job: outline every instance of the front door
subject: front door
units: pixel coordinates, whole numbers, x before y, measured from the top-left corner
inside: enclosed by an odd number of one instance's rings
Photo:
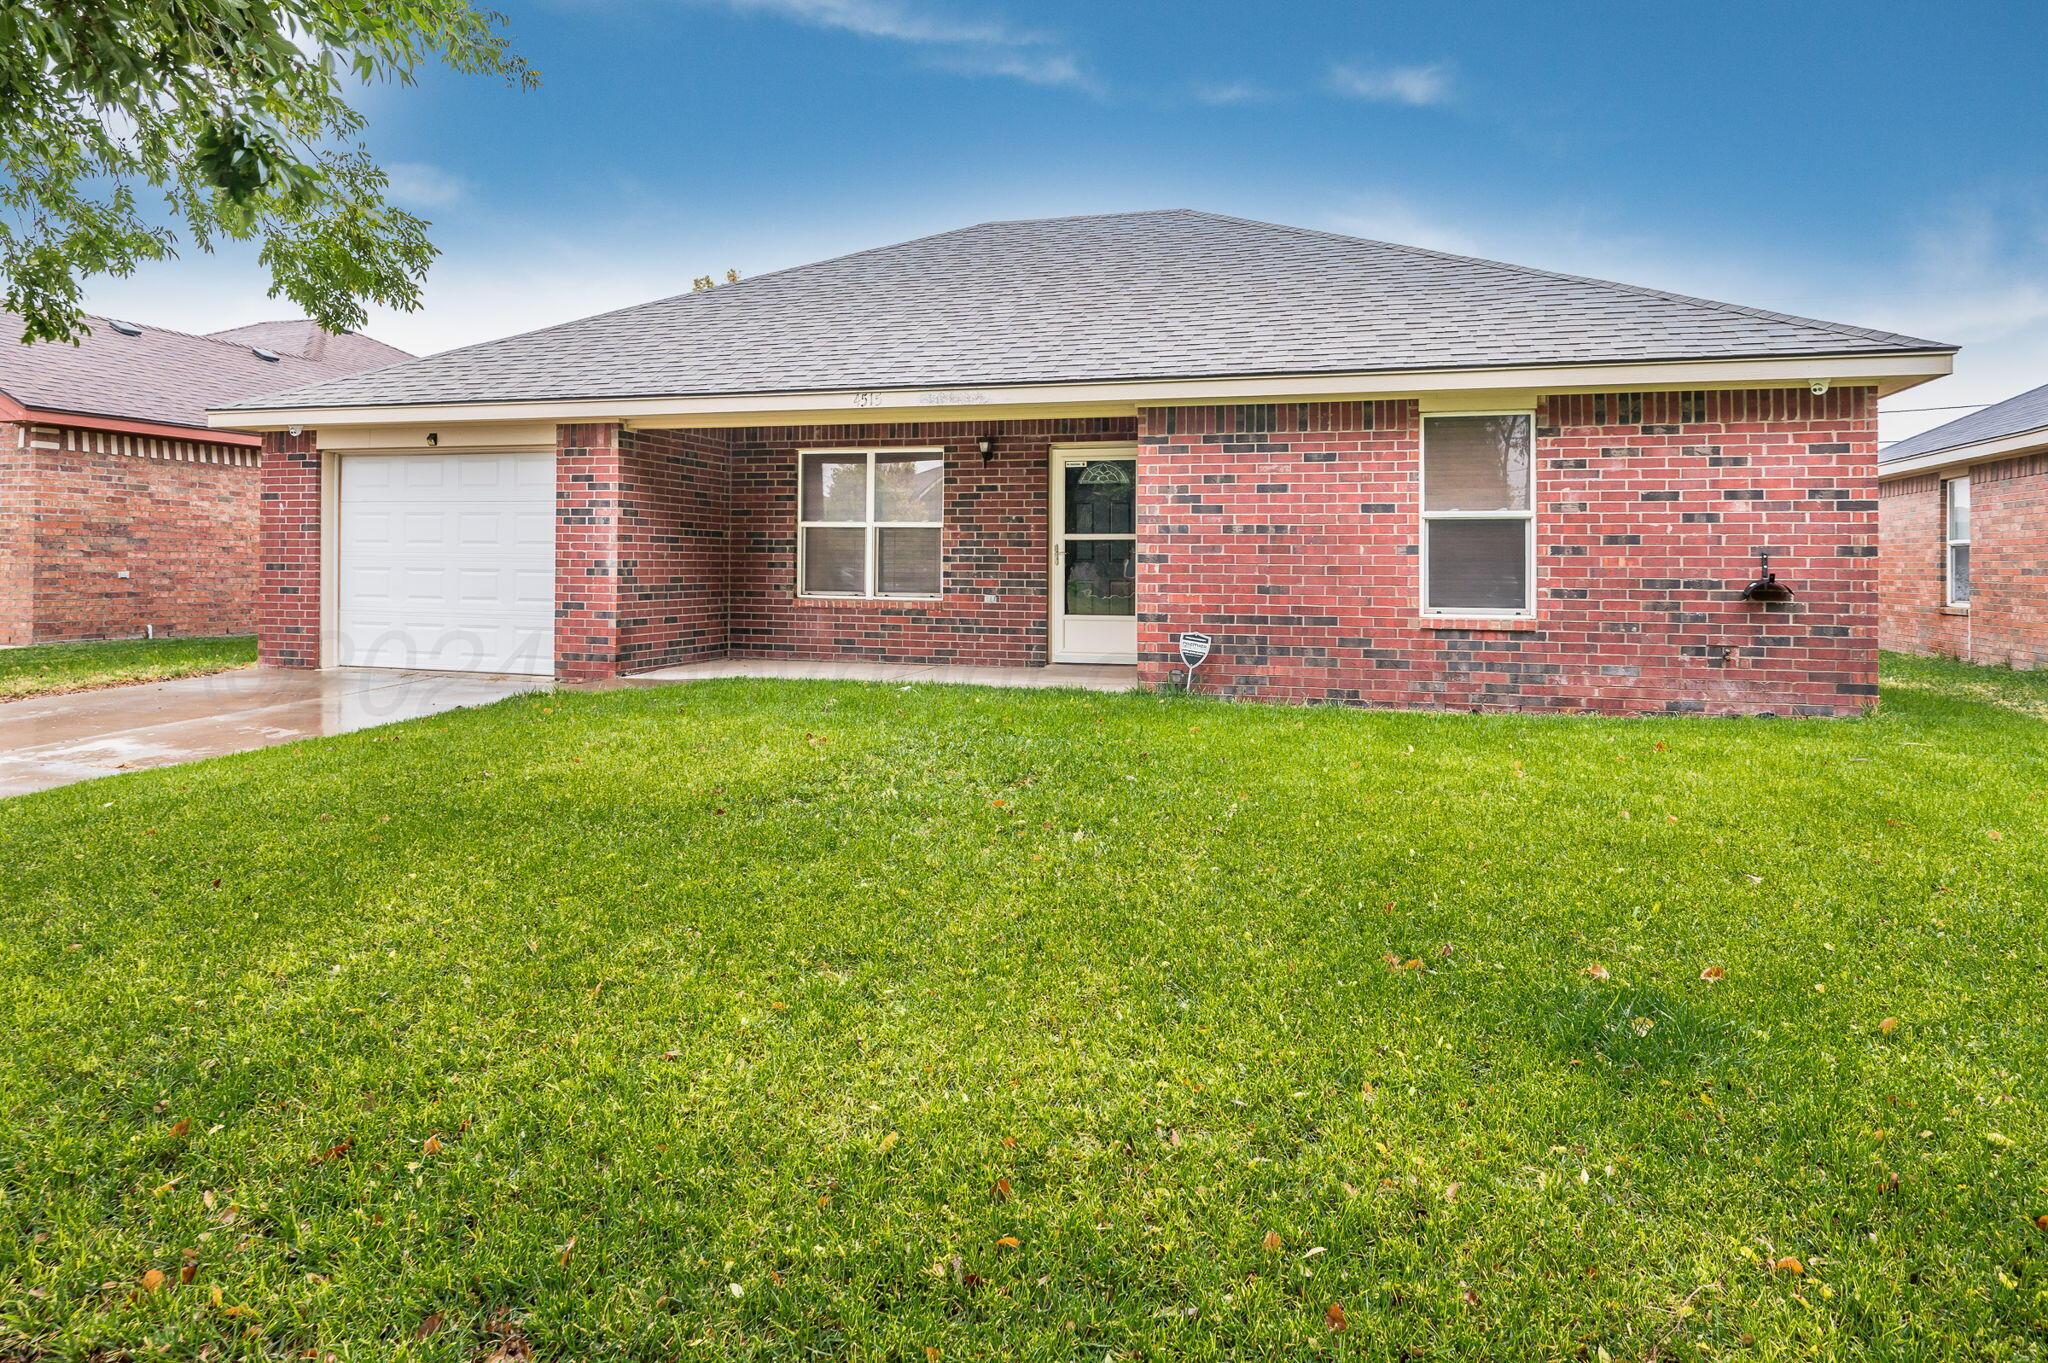
[[[1052,657],[1053,662],[1136,664],[1136,448],[1130,445],[1087,447],[1054,447],[1051,453]]]

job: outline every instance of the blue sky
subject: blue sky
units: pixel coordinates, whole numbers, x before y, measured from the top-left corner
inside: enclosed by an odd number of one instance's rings
[[[1635,4],[1113,3],[1049,0],[495,0],[544,85],[526,94],[451,74],[363,93],[371,149],[392,169],[398,198],[433,220],[442,251],[422,314],[377,316],[372,332],[422,353],[685,290],[692,276],[735,267],[748,274],[988,219],[1185,205],[1462,251],[1964,343],[1958,377],[1896,398],[1893,408],[1990,401],[2048,380],[2048,103],[2040,91],[2039,54],[2048,48],[2048,5],[2028,4]],[[249,253],[231,251],[92,285],[94,309],[194,331],[279,314]],[[1890,439],[1956,414],[1900,412],[1886,423]]]

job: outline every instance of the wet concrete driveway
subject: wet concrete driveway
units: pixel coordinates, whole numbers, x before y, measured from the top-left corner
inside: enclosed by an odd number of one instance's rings
[[[97,777],[274,745],[307,737],[337,734],[497,700],[517,693],[552,686],[546,678],[398,671],[311,671],[251,667],[228,673],[0,704],[0,797],[22,794]]]

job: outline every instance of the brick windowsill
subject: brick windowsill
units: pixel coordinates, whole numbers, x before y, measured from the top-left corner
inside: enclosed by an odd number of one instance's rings
[[[1535,632],[1541,628],[1539,618],[1532,616],[1513,617],[1485,616],[1464,617],[1437,615],[1425,615],[1418,618],[1422,628],[1433,630],[1509,633]]]
[[[1938,613],[1945,616],[1956,616],[1967,617],[1971,612],[1969,604],[1962,605],[1945,605],[1938,607]]]
[[[944,597],[861,597],[809,595],[796,594],[791,599],[796,606],[806,608],[861,609],[889,608],[915,610],[928,610],[942,608],[945,604]]]

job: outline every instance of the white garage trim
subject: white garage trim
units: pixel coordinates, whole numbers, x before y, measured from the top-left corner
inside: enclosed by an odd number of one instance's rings
[[[329,666],[552,675],[554,668],[555,474],[552,448],[478,452],[342,453],[323,458],[322,577],[322,664]]]

